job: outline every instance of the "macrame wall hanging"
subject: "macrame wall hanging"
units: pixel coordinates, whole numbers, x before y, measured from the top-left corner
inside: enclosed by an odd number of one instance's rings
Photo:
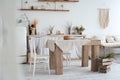
[[[99,11],[99,23],[102,28],[104,28],[104,29],[108,27],[109,19],[109,9],[98,9]]]

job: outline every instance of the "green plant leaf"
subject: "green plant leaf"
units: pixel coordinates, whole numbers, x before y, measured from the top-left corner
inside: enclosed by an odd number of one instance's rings
[[[106,54],[108,55],[104,58],[114,58],[115,54],[114,52],[109,53],[111,54]]]

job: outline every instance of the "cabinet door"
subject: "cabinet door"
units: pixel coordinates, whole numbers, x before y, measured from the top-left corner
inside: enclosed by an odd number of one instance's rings
[[[17,56],[26,55],[26,50],[27,52],[26,45],[27,45],[26,42],[26,27],[21,26],[17,26],[19,27],[16,27],[16,47],[18,54],[19,55]]]

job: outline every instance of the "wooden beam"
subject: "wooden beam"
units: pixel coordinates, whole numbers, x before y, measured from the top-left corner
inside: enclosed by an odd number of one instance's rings
[[[87,45],[83,45],[82,48],[82,67],[88,67],[88,62],[89,58],[88,60],[89,55],[88,57],[89,50],[89,46]]]
[[[98,45],[92,45],[92,49],[91,58],[91,71],[95,71],[93,72],[98,71],[98,67],[97,60],[99,58],[99,54],[100,50],[99,51],[100,46]]]
[[[54,52],[50,51],[50,61],[49,59],[50,64],[48,65],[50,65],[50,69],[55,69],[55,56]]]
[[[63,74],[63,56],[62,51],[55,43],[55,73],[56,75],[60,75]]]

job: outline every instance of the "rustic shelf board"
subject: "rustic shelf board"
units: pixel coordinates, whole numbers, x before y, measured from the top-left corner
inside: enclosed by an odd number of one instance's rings
[[[62,9],[64,10],[60,9],[21,9],[19,10],[28,11],[59,11],[68,12],[70,10],[66,10]]]
[[[39,0],[37,1],[44,2],[80,2],[77,0]]]

